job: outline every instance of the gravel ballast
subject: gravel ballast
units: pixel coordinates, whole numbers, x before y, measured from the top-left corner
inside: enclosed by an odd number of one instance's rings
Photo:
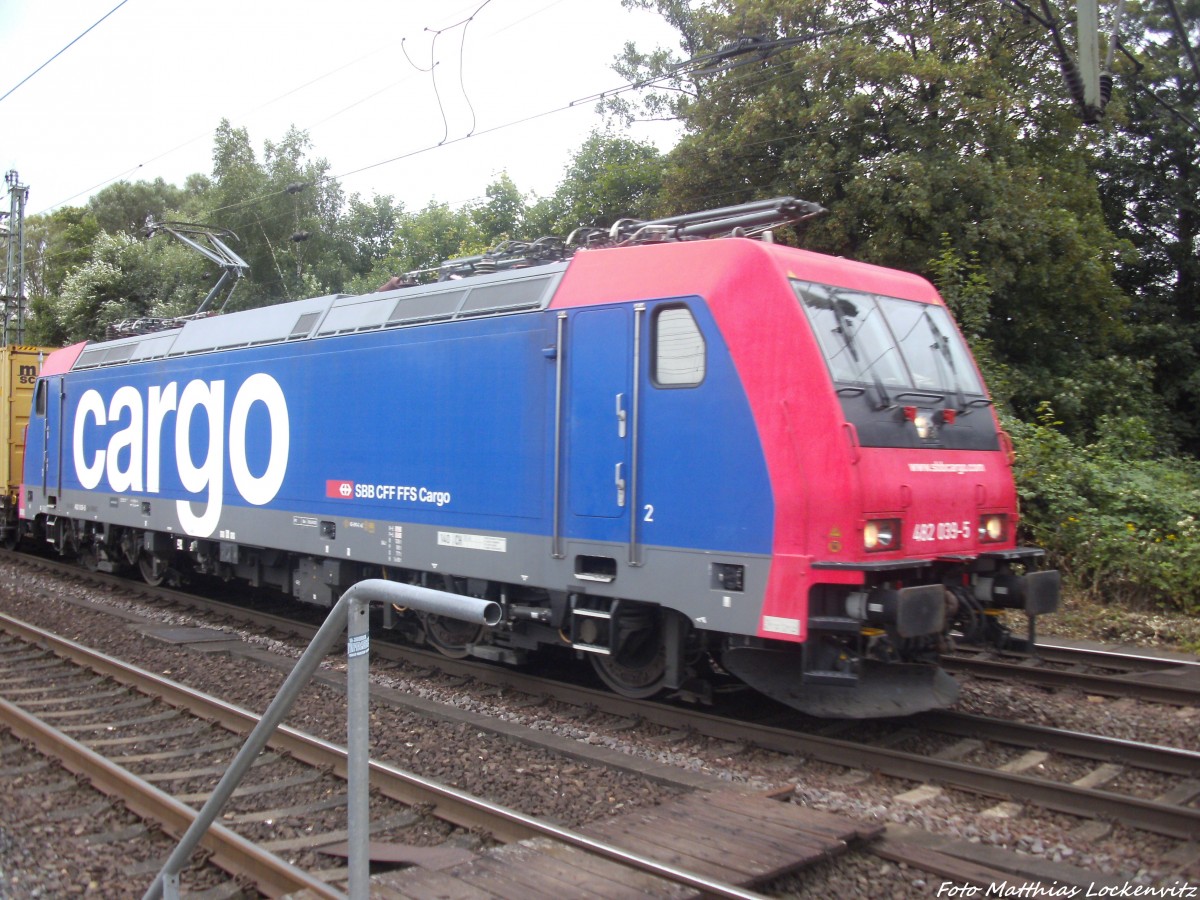
[[[1039,862],[1064,864],[1136,887],[1165,886],[1177,880],[1200,885],[1200,860],[1171,840],[1117,826],[1105,826],[1024,806],[1002,805],[946,789],[916,803],[901,799],[913,784],[694,736],[666,736],[652,726],[631,727],[547,705],[510,704],[501,691],[436,677],[420,678],[392,666],[376,675],[376,684],[487,717],[725,782],[763,790],[796,785],[794,801],[870,823],[895,823],[967,843],[1014,852]],[[427,719],[372,702],[372,756],[530,814],[575,827],[634,807],[658,803],[678,789],[625,771],[583,763],[467,724]],[[208,622],[193,614],[167,611],[131,600],[116,591],[73,584],[0,561],[0,603],[6,613],[142,666],[251,710],[262,711],[283,681],[281,671],[234,656],[189,652],[138,633],[124,621],[79,605],[81,601],[115,606],[165,624],[222,627],[254,645],[296,656],[302,648]],[[964,679],[958,708],[966,712],[1196,750],[1200,749],[1200,710],[1052,692],[1031,686]],[[814,884],[824,884],[822,895],[860,895],[863,878],[871,883],[873,896],[936,896],[940,882],[927,874],[860,853],[840,869],[836,861],[771,886],[781,896],[816,896]],[[344,698],[335,690],[316,684],[303,694],[288,720],[291,725],[338,743],[345,743]],[[19,854],[10,853],[13,828],[0,830],[0,869],[6,881],[25,866]],[[336,656],[325,663],[336,670]]]

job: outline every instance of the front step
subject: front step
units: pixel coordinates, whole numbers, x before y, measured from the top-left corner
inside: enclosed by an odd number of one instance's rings
[[[573,649],[600,655],[611,655],[612,633],[612,613],[607,609],[595,609],[577,606],[573,609],[570,624],[570,637]],[[586,602],[587,598],[578,597],[576,602]],[[610,603],[604,598],[592,602]]]

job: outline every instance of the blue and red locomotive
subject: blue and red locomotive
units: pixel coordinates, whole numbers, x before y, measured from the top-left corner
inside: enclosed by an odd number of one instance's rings
[[[351,583],[381,576],[501,602],[505,619],[492,629],[388,610],[387,621],[450,655],[518,662],[548,644],[586,655],[611,689],[638,697],[669,689],[702,696],[709,671],[724,671],[799,709],[830,716],[890,715],[950,704],[957,687],[936,663],[950,638],[1008,640],[999,612],[1020,609],[1032,619],[1058,606],[1058,574],[1029,566],[1038,552],[1016,546],[1017,504],[1007,445],[967,347],[933,286],[919,277],[741,236],[815,210],[786,198],[648,223],[626,221],[571,241],[505,245],[499,252],[446,264],[439,280],[355,296],[325,296],[188,322],[167,331],[63,348],[45,360],[28,429],[21,516],[24,529],[106,571],[138,566],[149,582],[192,571],[277,587],[303,601],[329,606]]]

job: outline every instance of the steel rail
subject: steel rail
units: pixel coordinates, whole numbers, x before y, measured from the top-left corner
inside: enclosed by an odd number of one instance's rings
[[[638,708],[654,707],[643,716],[656,724],[692,729],[707,736],[748,743],[765,749],[788,752],[835,765],[877,772],[888,776],[960,788],[988,796],[1009,797],[1048,809],[1091,818],[1106,818],[1152,832],[1186,840],[1200,839],[1200,809],[1179,806],[946,760],[941,760],[918,754],[767,726],[747,724],[689,710],[678,710],[639,701]],[[1164,752],[1171,762],[1154,767],[1190,774],[1200,769],[1200,753],[1172,748],[1144,747],[1141,754]],[[1076,753],[1086,745],[1112,747],[1112,759],[1133,751],[1130,743],[1091,735],[1066,732]],[[1024,730],[1030,726],[1015,725],[1013,730],[1025,732],[1020,745],[1045,746],[1055,729],[1040,729],[1040,736]],[[1000,733],[1007,723],[995,722],[991,728]],[[996,737],[1008,743],[1015,743],[1009,737]],[[1101,753],[1095,748],[1086,756]]]
[[[1158,772],[1193,777],[1200,769],[1200,753],[1161,745],[1145,744],[1122,739],[1023,723],[1013,723],[970,714],[950,711],[928,711],[912,718],[912,725],[942,732],[1031,748],[1047,749],[1056,753],[1141,768]]]
[[[874,771],[889,776],[957,787],[988,796],[1006,796],[1057,811],[1080,816],[1110,818],[1141,829],[1183,839],[1200,839],[1200,809],[1183,807],[991,769],[789,729],[743,721],[650,700],[631,700],[606,691],[554,682],[510,670],[421,653],[420,658],[448,673],[470,675],[485,683],[503,685],[611,715],[644,720],[663,727],[687,730],[712,738],[808,757],[825,763]],[[1200,753],[1177,748],[1137,744],[1114,738],[941,711],[930,724],[955,733],[978,733],[998,742],[1029,748],[1050,748],[1060,753],[1092,759],[1112,760],[1171,774],[1189,775],[1200,769]],[[412,652],[375,643],[381,657],[412,657]],[[905,722],[916,725],[925,720],[913,716]]]
[[[549,838],[711,895],[736,900],[756,900],[762,896],[721,881],[696,874],[493,803],[375,760],[370,762],[370,787],[389,797],[411,805],[429,804],[433,815],[465,828],[483,828],[505,844],[533,837]],[[207,695],[0,613],[0,628],[47,647],[52,652],[113,679],[238,732],[250,731],[260,718],[256,714]],[[346,776],[346,749],[287,726],[280,726],[267,745],[290,754],[311,765],[327,767],[342,778]],[[317,896],[344,896],[325,893]]]
[[[100,792],[118,799],[137,816],[160,824],[167,833],[177,836],[185,832],[198,815],[195,810],[0,697],[0,718],[15,735],[34,744],[42,754],[54,758],[70,771],[86,778]],[[270,896],[279,896],[307,890],[319,898],[344,898],[344,894],[223,826],[215,823],[205,834],[200,846],[212,854],[212,862],[231,874],[248,876],[259,889]]]
[[[988,796],[1004,796],[1078,816],[1110,818],[1141,829],[1183,839],[1200,838],[1200,809],[1188,808],[987,768],[783,728],[746,722],[658,702],[623,698],[609,692],[551,682],[496,667],[475,665],[430,654],[424,657],[447,673],[472,675],[485,683],[503,685],[611,715],[644,720],[663,727],[686,730],[709,737],[807,757],[826,763],[878,772],[884,775],[957,787]],[[1189,775],[1200,769],[1200,753],[1176,748],[1137,744],[1119,739],[942,711],[929,721],[953,733],[978,733],[998,742],[1029,748],[1051,748],[1057,752],[1091,759],[1112,760],[1171,774]],[[914,717],[905,721],[917,726],[925,719]],[[380,656],[390,655],[388,649],[380,648]]]
[[[682,707],[655,700],[629,700],[609,691],[555,682],[503,668],[450,659],[436,653],[390,646],[377,641],[372,647],[381,659],[417,659],[450,675],[469,675],[483,682],[548,697],[605,714],[645,720],[664,727],[686,729],[711,738],[748,743],[777,752],[804,753],[802,743],[813,735],[790,728],[778,727],[701,712],[693,707]],[[1190,775],[1200,767],[1200,753],[1175,747],[1138,743],[1122,739],[943,710],[917,714],[902,721],[906,724],[961,735],[972,736],[1027,748],[1049,748],[1057,752],[1089,759],[1118,762],[1170,774]]]
[[[134,666],[0,613],[0,627],[27,640],[44,645],[52,652],[171,705],[216,723],[235,733],[247,733],[261,720],[257,714]],[[538,836],[538,830],[504,817],[493,819],[479,815],[480,806],[468,795],[407,773],[396,777],[384,767],[372,762],[371,786],[391,798],[410,805],[436,803],[436,816],[467,829],[486,827],[501,841],[510,842]],[[346,777],[345,749],[337,745],[283,724],[267,746],[290,755],[307,764],[328,769],[340,777]]]
[[[949,671],[969,674],[979,677],[1019,681],[1044,687],[1075,688],[1093,694],[1123,697],[1182,706],[1193,705],[1200,699],[1200,690],[1150,681],[1141,681],[1130,675],[1102,675],[1044,668],[1015,663],[974,658],[954,657],[942,659],[942,666]]]
[[[998,655],[1024,660],[1032,659],[1058,663],[1094,665],[1100,667],[1126,668],[1130,671],[1152,671],[1180,667],[1200,667],[1200,657],[1178,653],[1171,656],[1156,655],[1144,652],[1121,651],[1059,643],[1044,639],[1037,643],[1033,653],[1019,653],[1003,652]],[[970,649],[960,647],[959,652]]]

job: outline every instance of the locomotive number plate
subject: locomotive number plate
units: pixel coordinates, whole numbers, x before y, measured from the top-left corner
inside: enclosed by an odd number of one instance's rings
[[[953,521],[949,522],[929,523],[919,523],[914,526],[912,537],[912,541],[956,540],[968,538],[971,534],[971,523],[967,521],[958,522]]]

